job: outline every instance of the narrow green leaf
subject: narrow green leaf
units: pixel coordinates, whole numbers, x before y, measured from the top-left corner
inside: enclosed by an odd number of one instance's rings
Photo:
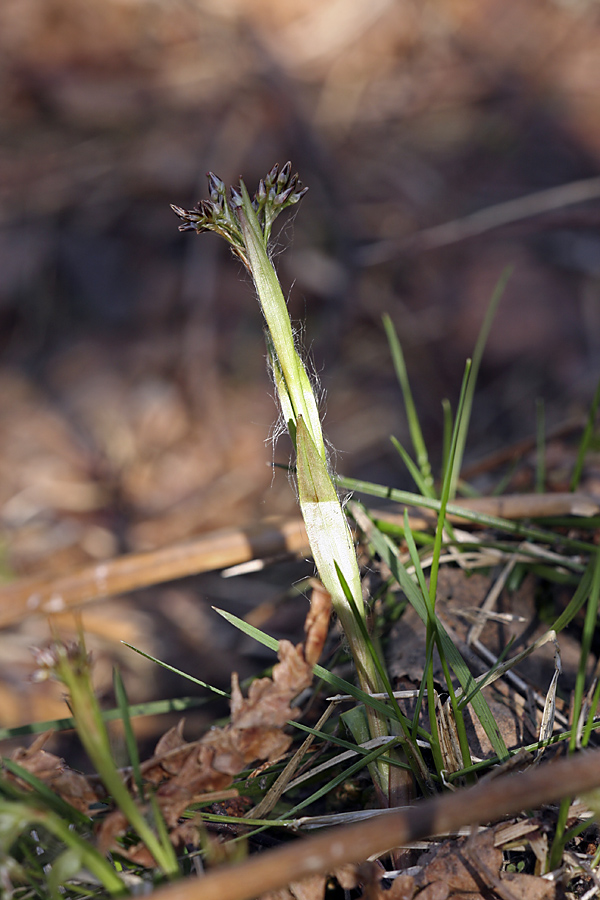
[[[471,370],[471,361],[467,360],[460,393],[455,423],[451,440],[449,455],[449,463],[444,475],[441,494],[439,511],[432,556],[429,592],[431,606],[434,610],[437,587],[437,581],[444,530],[446,523],[446,513],[447,507],[453,487],[453,478],[452,474],[455,470],[456,455],[458,451],[458,444],[465,413],[465,405]]]
[[[415,584],[400,561],[397,549],[388,538],[378,530],[364,509],[354,501],[351,505],[352,514],[379,556],[388,566],[390,570],[424,624],[427,623],[428,614],[426,602]],[[465,693],[472,694],[476,685],[475,679],[442,624],[438,621],[437,625],[440,644],[446,659],[457,677]],[[483,694],[475,693],[472,705],[495,751],[501,759],[507,758],[507,750],[504,741]]]
[[[434,486],[427,451],[411,389],[403,353],[401,345],[391,318],[388,314],[384,314],[383,322],[391,352],[395,370],[402,392],[410,434],[417,460],[417,464],[420,475],[420,481],[424,487],[419,487],[419,482],[415,480],[420,489],[425,496],[435,496]]]
[[[581,479],[585,457],[593,435],[594,425],[600,402],[600,381],[599,379],[590,408],[585,428],[580,443],[577,457],[572,476],[570,486],[571,491],[577,490]]]
[[[428,485],[421,472],[409,455],[405,449],[395,437],[391,435],[390,439],[393,445],[399,454],[419,491],[425,496],[434,496],[432,487]]]
[[[139,649],[125,641],[121,641],[124,645],[145,658],[193,683],[205,688],[217,695],[222,697],[229,698],[230,694],[188,674],[178,669]]]
[[[592,584],[594,561],[593,559],[588,565],[571,600],[561,614],[550,627],[558,633],[564,629],[573,619],[584,605],[588,598]]]
[[[304,800],[299,803],[286,813],[286,818],[288,819],[294,816],[301,810],[325,796],[330,795],[333,790],[340,784],[346,781],[359,771],[372,763],[392,749],[393,742],[376,748],[369,753],[358,760],[324,785]]]
[[[144,796],[144,785],[140,767],[140,760],[136,737],[132,726],[127,695],[119,668],[115,666],[113,672],[113,680],[116,702],[121,713],[127,750],[131,767],[140,798],[143,802]]]
[[[131,718],[146,715],[158,715],[173,712],[182,712],[205,705],[212,698],[183,697],[137,704],[130,707]],[[42,721],[12,728],[0,729],[0,741],[7,740],[23,736],[43,733],[50,730],[59,731],[71,730],[75,728],[75,720],[71,717]],[[121,718],[121,713],[119,709],[103,710],[101,714],[104,721],[116,720]]]
[[[472,521],[507,533],[552,545],[556,544],[585,552],[593,552],[596,548],[593,543],[576,540],[562,534],[527,525],[521,522],[470,510],[455,502],[447,504],[447,513],[459,516],[467,521]],[[421,495],[362,480],[336,475],[336,483],[347,490],[387,499],[413,507],[421,507],[438,511],[441,505],[439,500],[425,497]]]
[[[442,458],[441,477],[444,478],[447,469],[450,450],[450,445],[453,427],[453,420],[451,403],[448,398],[444,398],[441,403],[442,407],[443,423],[442,452]]]
[[[316,664],[313,668],[314,675],[322,680],[340,693],[349,695],[359,702],[377,711],[387,718],[395,718],[395,711],[382,701],[370,695],[353,684],[330,672],[325,668]],[[244,633],[277,653],[279,646],[279,641],[232,614],[217,607],[212,607],[215,611],[234,626]],[[420,728],[418,732],[419,736],[426,740],[430,737],[425,729]],[[410,724],[408,719],[404,717],[405,723]]]
[[[412,531],[407,510],[405,509],[403,514],[404,524],[404,534],[411,562],[415,570],[415,574],[423,596],[427,601],[429,598],[429,594],[424,573]]]
[[[294,728],[312,735],[328,743],[345,749],[357,755],[361,755],[366,756],[370,751],[368,747],[363,747],[345,740],[335,733],[331,734],[320,731],[302,723],[294,721],[290,723]],[[406,770],[410,770],[410,766],[405,762],[391,757],[384,757],[384,761],[389,764]],[[396,743],[398,739],[394,736],[390,736],[389,743],[391,745]],[[343,713],[339,718],[344,719],[347,713]],[[367,734],[367,741],[371,735]]]
[[[46,829],[67,847],[79,855],[83,867],[89,870],[111,896],[119,897],[130,893],[128,889],[110,864],[89,841],[84,840],[61,816],[52,811],[37,809],[25,802],[19,803],[0,800],[0,847],[8,852],[20,833],[30,826],[40,825]]]
[[[600,596],[600,549],[589,563],[592,570],[592,576],[581,641],[580,656],[572,705],[573,732],[569,747],[570,752],[574,752],[577,748],[577,729],[583,702],[587,666],[589,659],[593,640],[597,625]]]
[[[475,389],[484,350],[498,306],[513,270],[513,266],[508,266],[503,271],[495,287],[474,348],[471,372],[465,398],[465,411],[461,419],[457,443],[457,450],[452,466],[452,478],[450,496],[454,497],[459,476],[465,449]]]
[[[53,900],[63,900],[67,883],[81,870],[83,861],[82,856],[78,848],[70,847],[59,854],[53,862],[47,875],[48,887]]]

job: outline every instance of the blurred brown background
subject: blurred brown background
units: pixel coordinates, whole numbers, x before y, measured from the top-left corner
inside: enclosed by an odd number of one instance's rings
[[[250,188],[273,164],[290,158],[310,192],[279,234],[279,268],[295,319],[306,320],[304,339],[327,397],[326,429],[342,472],[409,488],[410,483],[389,442],[390,432],[405,440],[407,431],[380,317],[391,314],[404,346],[416,400],[434,459],[440,455],[441,399],[456,401],[462,372],[495,283],[507,264],[515,265],[484,360],[469,450],[472,459],[535,431],[535,398],[545,398],[548,428],[587,409],[600,370],[600,188],[598,182],[600,154],[600,3],[589,0],[222,0],[4,0],[0,5],[0,518],[6,575],[56,571],[133,550],[149,549],[221,526],[243,524],[268,514],[295,514],[295,498],[283,474],[271,475],[269,434],[276,416],[264,360],[262,324],[249,280],[218,238],[179,234],[169,203],[189,207],[206,194],[205,171],[213,170],[229,183],[242,175]],[[215,682],[224,684],[235,661],[232,637],[204,639],[211,617],[200,596],[242,610],[282,592],[280,576],[259,576],[226,588],[215,577],[99,606],[87,614],[100,657],[116,653],[120,636],[166,658],[209,655]],[[3,636],[4,725],[42,714],[25,699],[25,647],[48,633],[45,621],[34,621]],[[519,197],[589,178],[577,204],[559,200],[541,216],[528,200],[504,217],[492,209],[481,233],[468,235],[464,217]],[[157,696],[155,668],[134,662],[119,648],[135,699]],[[289,449],[282,441],[274,458],[286,463]],[[430,230],[453,220],[459,224],[443,232]]]

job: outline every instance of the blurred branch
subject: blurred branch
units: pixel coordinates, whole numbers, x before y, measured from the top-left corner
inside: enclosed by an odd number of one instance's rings
[[[579,203],[600,198],[600,177],[571,182],[488,207],[461,218],[399,238],[376,242],[360,250],[360,261],[363,266],[374,266],[390,260],[402,251],[421,252],[453,244],[482,234],[500,227]]]
[[[258,558],[268,558],[284,554],[307,554],[309,550],[302,520],[298,518],[279,523],[263,522],[253,527],[221,530],[150,552],[130,554],[84,567],[62,576],[27,578],[4,587],[0,590],[0,627],[11,625],[33,614],[48,614],[60,612],[113,595],[199,573],[221,569]]]

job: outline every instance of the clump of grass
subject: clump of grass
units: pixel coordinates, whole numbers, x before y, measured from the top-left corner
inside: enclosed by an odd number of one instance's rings
[[[367,694],[387,692],[403,737],[402,744],[416,779],[425,790],[430,780],[422,755],[416,743],[416,719],[409,723],[399,710],[382,660],[369,636],[356,554],[329,464],[315,395],[296,344],[286,304],[268,252],[268,242],[275,217],[289,205],[297,203],[305,192],[288,162],[280,172],[276,165],[261,182],[252,200],[243,182],[228,195],[224,183],[211,172],[208,177],[210,198],[191,211],[172,207],[183,221],[182,230],[215,231],[226,238],[253,278],[266,323],[269,356],[282,412],[296,450],[296,471],[299,501],[317,571],[332,598],[354,660],[361,689]],[[452,642],[443,640],[435,611],[437,576],[443,537],[446,531],[446,508],[455,491],[465,442],[477,371],[495,310],[508,276],[506,272],[496,290],[475,351],[475,366],[467,371],[451,438],[442,489],[429,588],[422,578],[416,586],[409,577],[410,592],[426,623],[429,660],[434,644],[440,653],[465,768],[471,763],[463,715],[456,699],[447,652]],[[436,499],[430,463],[413,401],[401,349],[390,319],[383,321],[391,344],[394,362],[405,399],[409,425],[417,460],[416,465],[396,441],[398,448],[423,495],[431,500]],[[499,755],[506,756],[504,744],[482,695],[476,692],[465,664],[453,648],[454,667],[466,693],[471,694],[478,716]],[[432,669],[428,664],[420,696],[427,686],[431,746],[438,778],[445,767],[439,749]],[[389,734],[389,719],[368,703],[366,712],[372,739]],[[378,766],[379,785],[386,794],[390,784],[385,768]]]
[[[440,479],[435,479],[414,403],[400,343],[390,317],[383,319],[405,404],[414,457],[394,438],[394,444],[420,492],[414,493],[336,476],[329,462],[316,395],[295,339],[287,308],[269,253],[269,241],[277,215],[299,202],[306,192],[288,162],[281,170],[274,165],[251,198],[243,182],[230,192],[216,175],[209,173],[209,197],[194,210],[173,209],[182,220],[181,231],[213,231],[224,237],[252,276],[266,325],[268,354],[281,410],[295,448],[299,502],[318,573],[332,599],[355,665],[358,685],[317,664],[312,672],[335,693],[314,727],[291,721],[305,739],[288,763],[276,762],[259,781],[236,769],[232,784],[255,803],[242,822],[255,833],[269,827],[308,829],[359,817],[367,811],[329,815],[321,808],[329,796],[368,767],[381,799],[393,795],[395,773],[407,771],[425,794],[440,791],[444,785],[471,781],[491,766],[503,762],[523,748],[508,750],[482,690],[569,624],[583,606],[587,606],[573,706],[573,727],[553,735],[557,671],[547,698],[540,735],[527,749],[540,752],[558,741],[568,742],[569,754],[587,745],[599,723],[595,717],[600,691],[598,682],[586,689],[586,664],[595,633],[600,592],[600,556],[593,543],[558,530],[474,512],[456,502],[457,491],[470,492],[460,476],[478,370],[493,317],[509,273],[505,271],[494,293],[472,359],[467,364],[454,417],[444,403],[444,452]],[[92,819],[53,793],[48,785],[14,761],[7,760],[0,781],[0,877],[5,884],[22,883],[39,897],[80,896],[99,886],[108,897],[123,894],[134,870],[126,862],[114,862],[90,842]],[[508,560],[506,574],[519,566],[551,579],[556,571],[578,580],[573,598],[545,636],[510,659],[500,658],[485,674],[475,678],[439,617],[436,607],[438,578],[445,552],[466,565],[467,559]],[[132,713],[119,675],[114,678],[119,710],[101,713],[92,688],[89,658],[82,641],[70,648],[57,641],[39,656],[40,668],[65,684],[73,717],[60,726],[76,725],[89,757],[129,831],[122,841],[143,842],[150,858],[147,878],[173,879],[189,871],[189,860],[177,858],[161,813],[146,782],[130,721]],[[427,637],[423,673],[411,718],[402,712],[386,669],[376,635],[370,628],[353,537],[345,513],[349,512],[373,558],[383,562],[389,577],[380,594],[397,585],[422,621]],[[406,507],[400,524],[385,523],[354,499],[343,507],[337,489],[398,501]],[[112,714],[122,718],[133,777],[126,784],[113,759],[104,721]],[[465,723],[466,706],[477,715],[494,750],[495,757],[474,763]],[[566,843],[586,826],[580,823],[567,831],[569,803],[562,803],[546,868],[559,867]],[[476,522],[493,534],[465,543],[447,519],[451,513]],[[205,806],[216,798],[212,789],[188,811],[206,823],[239,825],[240,817],[211,814]],[[434,510],[437,516],[434,534],[414,531],[407,511],[411,506]],[[572,478],[573,490],[579,483],[586,449],[590,446],[600,390],[596,394]],[[38,833],[61,844],[48,871],[31,848]],[[276,651],[279,642],[228,613],[219,612],[234,625]],[[543,490],[545,445],[542,410],[539,406],[537,488]],[[433,676],[433,651],[438,651],[448,700],[442,705]],[[315,746],[323,751],[317,766],[310,759]],[[339,705],[350,701],[357,705],[338,716]],[[455,747],[448,747],[448,732],[456,735]],[[234,703],[239,707],[241,694],[236,683]],[[316,806],[318,815],[298,815]],[[313,659],[306,660],[309,684]]]
[[[426,695],[429,713],[428,741],[438,782],[443,780],[448,767],[440,748],[439,717],[431,665],[434,646],[440,656],[460,758],[454,769],[467,773],[473,770],[463,711],[467,701],[476,713],[500,761],[507,758],[508,750],[477,682],[436,615],[437,580],[443,549],[458,546],[446,515],[462,511],[455,502],[479,368],[493,319],[511,271],[507,269],[501,276],[492,297],[474,350],[473,361],[468,362],[455,416],[446,402],[443,470],[438,494],[413,398],[400,343],[389,316],[383,319],[405,404],[415,459],[394,439],[394,443],[421,493],[416,495],[336,477],[329,466],[316,399],[294,338],[286,304],[268,253],[268,242],[275,217],[285,208],[298,202],[305,192],[288,162],[280,172],[276,165],[262,182],[252,200],[243,182],[228,194],[222,180],[209,173],[209,197],[194,210],[173,209],[183,221],[182,230],[216,231],[225,237],[251,274],[267,326],[267,346],[281,408],[295,447],[299,501],[317,570],[332,598],[355,663],[363,697],[379,692],[387,693],[390,701],[386,715],[371,702],[365,704],[372,739],[399,728],[400,740],[416,779],[426,791],[431,780],[416,742],[418,711],[410,722],[397,707],[383,662],[368,631],[356,554],[335,486],[437,510],[437,524],[431,550],[429,584],[425,580],[419,552],[406,515],[402,531],[415,575],[409,574],[396,545],[356,503],[348,506],[366,537],[373,553],[384,561],[426,627],[426,657],[417,708]],[[537,527],[475,514],[470,518],[513,535],[555,544],[563,538]],[[538,436],[538,491],[543,487],[543,427],[540,413]],[[383,768],[378,766],[380,788],[388,784]],[[360,722],[353,716],[355,737],[361,734]]]
[[[296,471],[299,501],[312,553],[321,581],[330,594],[353,658],[361,687],[365,693],[375,693],[390,685],[371,641],[365,640],[366,614],[356,553],[346,517],[334,484],[322,431],[317,399],[294,339],[289,313],[275,270],[268,253],[268,244],[274,221],[283,210],[299,201],[306,192],[289,162],[280,170],[276,164],[260,183],[252,200],[243,181],[228,193],[223,182],[211,172],[208,176],[210,200],[203,200],[194,211],[172,208],[183,221],[182,230],[215,231],[227,240],[252,277],[266,324],[268,353],[281,410],[296,450]],[[388,735],[387,718],[369,705],[367,713],[371,738]],[[421,778],[425,768],[420,752],[405,729],[405,749],[414,767],[415,777]],[[390,788],[387,767],[379,765],[376,770],[380,788],[386,796]]]

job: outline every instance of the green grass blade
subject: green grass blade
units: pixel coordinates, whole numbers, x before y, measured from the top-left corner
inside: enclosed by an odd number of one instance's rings
[[[595,719],[596,713],[600,699],[600,678],[597,677],[588,716],[583,733],[581,743],[583,748],[587,748],[595,723]]]
[[[576,491],[580,483],[586,453],[590,445],[594,430],[594,425],[600,402],[600,380],[599,380],[594,394],[587,421],[580,443],[577,457],[572,476],[570,486],[571,491]]]
[[[406,532],[404,526],[398,523],[385,520],[378,517],[377,513],[373,510],[373,519],[382,532],[396,538],[400,541],[406,537]],[[428,547],[432,546],[434,539],[432,535],[426,532],[411,529],[412,538],[416,544]]]
[[[425,496],[434,496],[427,484],[421,472],[408,453],[398,440],[392,435],[390,439],[394,447],[400,456],[413,480],[418,490]]]
[[[140,799],[144,801],[144,785],[140,767],[140,760],[137,742],[133,729],[131,720],[128,700],[125,688],[119,668],[115,666],[113,673],[113,681],[117,705],[121,713],[121,717],[123,725],[126,746],[133,773],[135,783],[137,787]]]
[[[577,749],[577,724],[580,717],[583,701],[585,686],[586,670],[597,623],[598,610],[600,593],[600,551],[598,551],[590,565],[593,565],[592,578],[581,640],[580,656],[575,688],[572,705],[572,712],[573,732],[569,746],[570,753]]]
[[[162,812],[155,794],[151,794],[149,799],[152,812],[152,818],[157,837],[164,854],[166,858],[171,857],[175,866],[177,866],[177,861],[174,848],[169,836],[169,832]]]
[[[464,497],[481,497],[482,495],[480,491],[475,488],[467,482],[461,479],[459,479],[457,483],[457,495]]]
[[[471,703],[474,695],[479,692],[507,670],[504,666],[504,662],[515,641],[515,636],[511,636],[509,640],[498,657],[491,669],[483,675],[475,678],[477,686],[472,695],[459,696],[459,705],[461,709]],[[532,648],[531,646],[509,662],[511,666],[516,665],[519,660],[526,657]]]
[[[368,741],[370,734],[368,725],[368,721],[365,710],[362,706],[356,706],[341,714],[340,719],[346,729],[352,736],[357,745]],[[381,756],[377,761],[369,764],[369,771],[374,784],[382,783],[378,775],[382,765]],[[389,768],[384,768],[385,783],[389,784],[390,779],[389,774]]]
[[[82,867],[90,872],[112,897],[128,895],[129,891],[112,866],[95,848],[91,843],[82,837],[58,814],[51,810],[39,810],[24,801],[20,803],[0,800],[0,818],[7,836],[16,840],[21,832],[30,827],[38,825],[43,827],[66,846],[77,853]]]
[[[131,718],[146,715],[158,715],[173,712],[182,712],[202,706],[209,702],[211,698],[184,697],[137,704],[130,707]],[[51,730],[56,731],[74,730],[75,722],[71,716],[59,719],[55,719],[32,723],[26,725],[0,729],[0,741],[12,739],[23,736],[38,734]],[[102,711],[102,717],[104,721],[117,720],[121,718],[121,711],[116,709]]]
[[[453,486],[452,479],[453,473],[460,473],[461,462],[456,466],[457,456],[459,449],[459,439],[464,420],[468,416],[465,406],[471,380],[471,361],[467,360],[460,393],[456,417],[451,439],[448,460],[444,473],[438,518],[432,555],[429,591],[429,611],[427,623],[427,641],[434,640],[438,651],[449,695],[464,766],[468,767],[471,763],[470,752],[463,713],[457,701],[445,650],[445,643],[442,639],[439,623],[435,615],[435,608],[439,567],[445,528],[453,537],[451,529],[446,523],[446,510]],[[433,691],[433,672],[427,671],[429,717],[432,733],[437,737],[436,712]]]
[[[426,624],[428,615],[426,602],[414,582],[401,564],[397,549],[389,539],[379,531],[359,504],[352,502],[350,508],[355,519],[378,555],[387,565],[422,621]],[[472,693],[477,684],[461,655],[442,625],[438,621],[438,629],[440,645],[447,660],[466,694]],[[483,694],[478,693],[474,696],[472,705],[489,740],[498,756],[504,760],[507,756],[507,751],[504,741]]]
[[[122,641],[123,644],[138,654],[164,668],[171,672],[220,696],[229,699],[230,694],[226,692],[214,687],[209,684],[186,673],[160,660],[132,645],[125,641]]]
[[[319,738],[328,743],[333,744],[359,755],[367,756],[371,750],[357,744],[347,741],[335,734],[326,733],[315,729],[300,722],[295,721],[291,723],[293,727]],[[386,761],[400,768],[406,769],[410,769],[408,764],[396,759],[390,757]],[[396,741],[396,737],[390,736],[389,741],[390,745]]]
[[[435,609],[435,601],[437,589],[437,583],[442,544],[446,519],[446,511],[453,485],[453,476],[458,448],[458,444],[463,422],[466,415],[465,405],[467,393],[471,379],[471,362],[467,360],[460,393],[457,413],[450,446],[449,463],[444,476],[432,557],[429,592],[431,609]]]
[[[452,465],[451,496],[455,496],[456,486],[459,476],[465,449],[476,383],[484,350],[498,306],[512,271],[512,265],[505,268],[498,281],[492,294],[475,346],[472,359],[472,367],[465,398],[465,410],[460,422],[456,454]]]
[[[411,389],[403,353],[393,322],[388,314],[383,315],[383,324],[388,340],[396,373],[403,397],[411,439],[417,460],[417,465],[423,487],[418,487],[425,496],[435,497],[434,484],[429,459]]]
[[[455,720],[463,753],[465,765],[469,765],[471,761],[468,752],[465,757],[464,748],[468,746],[462,713],[457,703],[439,635],[438,621],[435,614],[435,603],[427,587],[424,574],[411,533],[407,510],[404,510],[404,519],[407,544],[422,595],[427,607],[426,658],[413,720],[413,730],[416,726],[425,688],[427,688],[427,700],[430,730],[432,734],[431,748],[438,776],[443,772],[444,764],[440,747],[436,710],[432,662],[434,645],[437,646],[452,703]]]
[[[414,568],[418,583],[424,598],[429,599],[429,593],[424,573],[418,553],[412,530],[410,524],[407,510],[405,508],[403,517],[404,521],[404,533],[411,562]]]
[[[505,492],[513,477],[521,459],[514,459],[508,467],[504,475],[500,479],[491,492],[491,496],[495,497],[500,496]]]
[[[396,718],[395,710],[383,702],[371,696],[344,679],[330,672],[320,665],[314,665],[313,673],[340,693],[349,695],[366,706],[369,706],[387,717]],[[213,607],[216,612],[237,628],[247,635],[276,652],[279,646],[279,641],[225,610]],[[428,740],[430,735],[423,729],[419,729],[419,734]],[[408,719],[403,718],[408,724]]]
[[[593,560],[588,565],[570,602],[553,624],[552,629],[558,633],[564,629],[574,618],[585,603],[591,591],[593,575]]]
[[[596,552],[595,559],[590,563],[591,577],[591,582],[588,602],[581,641],[580,656],[573,701],[572,721],[573,725],[569,742],[569,752],[573,753],[577,748],[579,737],[579,727],[585,686],[586,670],[597,621],[600,593],[600,551]],[[566,828],[571,799],[566,797],[560,804],[555,834],[550,853],[549,865],[551,869],[556,868],[561,862],[567,836]]]
[[[442,401],[443,428],[442,447],[442,458],[441,477],[444,478],[447,470],[450,451],[451,438],[453,429],[453,421],[452,408],[449,399],[445,398]]]
[[[596,550],[594,543],[571,539],[567,536],[524,524],[520,522],[469,510],[458,503],[454,502],[447,505],[447,513],[459,516],[467,521],[471,521],[515,536],[530,538],[531,540],[552,545],[556,544],[588,553]],[[387,499],[413,507],[420,507],[440,511],[440,500],[424,497],[417,494],[362,480],[336,475],[336,484],[349,491]]]
[[[348,768],[332,779],[308,797],[295,806],[287,812],[285,818],[288,819],[294,816],[301,810],[331,793],[336,788],[341,784],[349,779],[362,769],[377,761],[380,757],[392,748],[393,742],[389,743],[377,748],[358,760]],[[277,820],[273,820],[274,825]]]
[[[336,569],[340,583],[353,612],[364,642],[370,654],[384,689],[387,693],[391,704],[396,714],[397,720],[401,723],[404,733],[405,750],[411,763],[411,767],[416,778],[422,784],[428,782],[428,772],[419,750],[413,742],[408,725],[393,694],[393,689],[381,660],[373,645],[364,620],[358,610],[349,587],[345,581],[343,574],[336,563]]]

